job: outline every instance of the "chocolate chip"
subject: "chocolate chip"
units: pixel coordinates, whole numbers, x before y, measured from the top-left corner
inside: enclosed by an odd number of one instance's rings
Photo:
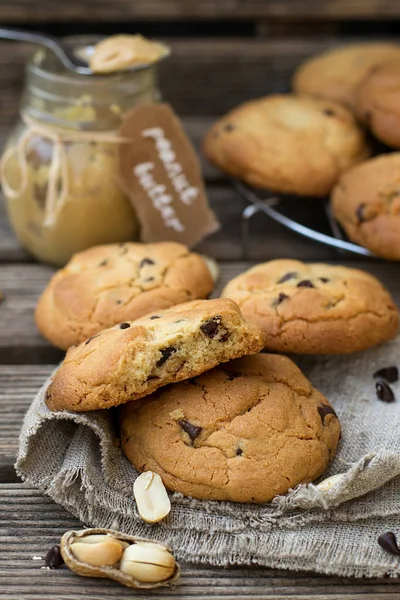
[[[297,285],[297,287],[314,288],[315,288],[314,284],[309,280],[301,280]]]
[[[323,114],[325,114],[327,116],[335,116],[336,114],[334,110],[330,108],[327,108],[323,110]]]
[[[160,379],[160,377],[155,375],[151,375],[147,378],[148,382],[149,380],[153,380]]]
[[[228,123],[224,125],[223,130],[226,132],[233,132],[231,131],[235,130],[235,126],[232,123]]]
[[[326,283],[330,281],[330,279],[329,278],[321,277],[319,279],[322,283]]]
[[[161,317],[157,315],[154,315],[150,317],[150,320],[158,319],[161,318]]]
[[[46,566],[50,567],[51,568],[57,568],[61,566],[64,562],[64,561],[61,554],[60,546],[58,545],[54,545],[47,553],[44,559]]]
[[[116,301],[117,306],[118,305],[122,304],[122,300],[118,299]]]
[[[143,268],[146,265],[154,265],[155,263],[152,259],[148,258],[143,258],[139,265],[139,268]]]
[[[237,448],[236,453],[237,457],[238,456],[242,455],[243,451],[241,448]]]
[[[98,334],[95,335],[89,338],[85,341],[85,345],[87,345],[94,339],[100,335]]]
[[[274,300],[273,305],[275,307],[277,306],[285,300],[289,298],[289,296],[283,293],[280,293],[277,299]]]
[[[227,341],[229,337],[229,333],[227,332],[225,332],[219,339],[220,342],[225,342]]]
[[[391,402],[395,401],[395,397],[393,392],[389,385],[383,380],[381,379],[377,381],[375,385],[376,389],[376,394],[379,400],[390,403]]]
[[[206,336],[212,339],[217,335],[219,327],[221,323],[221,317],[219,316],[215,316],[210,320],[202,324],[200,328]]]
[[[320,416],[323,426],[325,421],[325,417],[330,414],[334,415],[337,419],[337,416],[334,410],[331,406],[323,404],[323,405],[318,406],[318,412]]]
[[[148,277],[143,280],[145,282],[149,282],[154,280],[154,277]]]
[[[393,532],[389,531],[382,534],[378,537],[378,542],[379,546],[389,553],[397,556],[400,555],[400,550],[398,546],[396,536]]]
[[[163,349],[160,349],[161,357],[157,362],[156,365],[158,367],[162,366],[172,354],[173,354],[178,350],[174,347],[171,346]]]
[[[277,283],[283,283],[291,279],[295,279],[298,276],[296,272],[288,272],[279,279]]]
[[[193,425],[193,424],[186,420],[179,420],[178,422],[179,424],[182,428],[189,436],[191,441],[194,442],[195,440],[200,434],[202,430],[202,427]]]
[[[103,260],[102,262],[100,262],[98,266],[100,267],[105,266],[108,264],[108,260],[107,259]]]
[[[363,203],[358,206],[356,210],[356,216],[358,220],[359,223],[363,223],[366,220],[364,212],[366,205],[367,204]]]
[[[391,366],[389,367],[385,367],[378,370],[374,373],[373,377],[376,378],[381,378],[385,380],[390,383],[393,383],[398,381],[399,377],[398,368],[395,366]]]
[[[130,327],[130,323],[126,322],[124,322],[119,325],[120,329],[122,329],[122,330],[126,329]]]

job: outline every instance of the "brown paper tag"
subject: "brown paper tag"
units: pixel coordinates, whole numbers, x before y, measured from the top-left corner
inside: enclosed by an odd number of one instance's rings
[[[141,225],[141,240],[146,242],[165,241],[177,241],[192,247],[207,235],[216,231],[219,227],[219,223],[214,213],[209,207],[198,158],[184,131],[180,121],[168,104],[145,104],[133,109],[126,114],[120,129],[121,136],[132,141],[121,143],[119,153],[122,184],[131,201]]]

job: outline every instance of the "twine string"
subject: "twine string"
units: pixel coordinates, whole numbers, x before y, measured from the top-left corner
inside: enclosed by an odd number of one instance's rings
[[[58,213],[64,204],[68,196],[69,185],[68,164],[68,158],[65,146],[66,142],[95,142],[115,144],[128,143],[132,140],[122,137],[117,130],[97,131],[81,131],[71,130],[40,122],[30,116],[25,112],[21,112],[21,118],[26,127],[26,131],[20,136],[16,144],[6,150],[1,158],[0,165],[1,182],[5,196],[10,199],[17,199],[27,191],[29,178],[27,152],[32,139],[39,137],[49,141],[52,145],[52,149],[48,177],[44,213],[44,226],[50,227],[54,225]],[[7,164],[15,158],[20,171],[20,180],[18,187],[13,187],[6,175]]]

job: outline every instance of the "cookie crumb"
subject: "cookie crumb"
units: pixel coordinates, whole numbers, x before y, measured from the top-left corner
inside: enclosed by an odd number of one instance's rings
[[[179,408],[169,413],[169,416],[174,420],[180,420],[184,419],[184,415],[183,410]]]

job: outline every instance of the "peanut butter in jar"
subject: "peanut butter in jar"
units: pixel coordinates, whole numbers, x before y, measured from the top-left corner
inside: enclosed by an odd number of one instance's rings
[[[119,182],[118,149],[124,141],[119,134],[118,129],[125,112],[138,104],[156,102],[159,98],[156,76],[156,62],[142,66],[139,70],[119,72],[102,76],[84,76],[66,71],[50,51],[41,48],[28,63],[26,81],[19,122],[10,135],[2,159],[2,184],[10,223],[21,244],[39,260],[60,266],[66,263],[74,253],[97,244],[129,241],[137,238],[138,224],[134,211]],[[90,40],[79,38],[71,41],[77,49],[90,47]]]

